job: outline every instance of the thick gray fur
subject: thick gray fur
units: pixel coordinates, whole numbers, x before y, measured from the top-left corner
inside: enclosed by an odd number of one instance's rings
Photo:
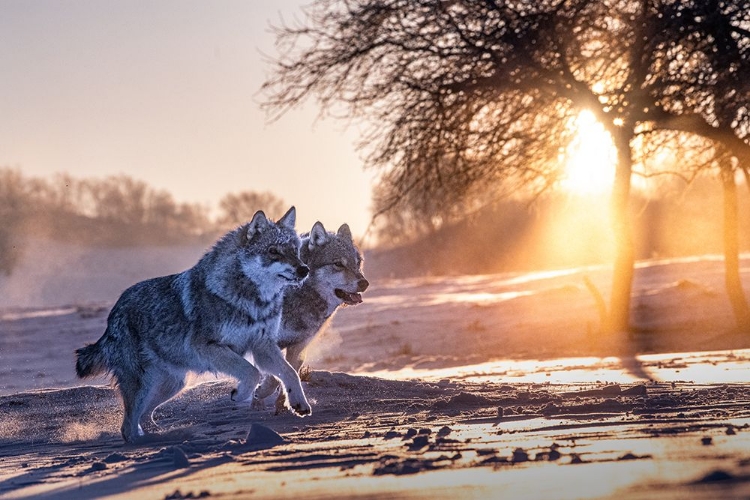
[[[115,380],[123,399],[124,417],[121,429],[124,440],[131,443],[143,435],[142,424],[155,429],[152,415],[155,408],[175,395],[184,387],[187,372],[222,372],[239,380],[231,399],[240,401],[252,398],[264,372],[280,379],[286,389],[291,407],[300,415],[311,414],[311,409],[302,389],[298,373],[285,359],[279,347],[279,330],[284,292],[291,285],[299,285],[309,272],[299,256],[300,239],[295,230],[295,211],[293,206],[277,223],[269,221],[262,212],[257,212],[250,222],[226,234],[191,268],[179,274],[155,278],[138,283],[123,293],[109,314],[106,331],[97,342],[78,349],[76,369],[80,378],[108,372]],[[253,365],[243,356],[252,352]]]
[[[336,233],[326,231],[322,223],[316,222],[309,234],[303,235],[300,256],[310,270],[309,276],[301,285],[289,287],[285,292],[281,325],[278,336],[280,348],[286,349],[286,359],[298,372],[304,361],[304,351],[316,335],[324,329],[341,305],[353,305],[363,302],[360,293],[365,291],[369,284],[362,271],[363,258],[353,241],[351,232],[347,224],[343,224]],[[278,380],[273,377],[266,377],[256,392],[255,408],[263,408],[262,400],[272,394],[278,386]]]

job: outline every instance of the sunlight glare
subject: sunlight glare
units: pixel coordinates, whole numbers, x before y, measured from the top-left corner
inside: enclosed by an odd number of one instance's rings
[[[572,194],[583,195],[593,195],[606,193],[611,189],[614,177],[616,158],[616,152],[609,135],[601,124],[590,111],[584,110],[579,114],[573,125],[577,130],[575,138],[567,149],[565,156],[565,172],[560,184],[564,190]]]
[[[640,355],[633,358],[604,357],[585,357],[536,360],[514,360],[510,359],[491,361],[472,365],[438,368],[417,368],[409,366],[396,370],[386,370],[367,372],[368,376],[397,380],[409,380],[413,379],[436,381],[444,379],[455,379],[475,383],[541,383],[564,384],[596,384],[602,382],[628,384],[643,382],[643,373],[647,373],[651,380],[658,382],[688,381],[692,384],[708,384],[712,383],[733,384],[742,383],[747,380],[746,370],[750,349],[672,353]],[[627,366],[638,365],[644,372],[634,371]]]

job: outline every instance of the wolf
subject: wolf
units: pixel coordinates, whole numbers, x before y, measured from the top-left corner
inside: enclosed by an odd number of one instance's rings
[[[264,372],[278,378],[286,390],[291,408],[300,416],[311,414],[311,408],[304,394],[297,371],[286,361],[280,348],[278,335],[285,289],[304,282],[310,270],[299,257],[301,240],[294,228],[296,216],[295,208],[291,207],[287,213],[274,224],[259,210],[248,223],[226,234],[191,268],[181,273],[151,279],[135,284],[123,293],[110,311],[105,332],[98,341],[77,350],[76,372],[80,378],[106,373],[110,374],[116,382],[123,400],[124,414],[121,432],[125,441],[131,443],[144,435],[142,424],[149,430],[157,428],[152,415],[155,408],[182,390],[188,372],[221,372],[237,379],[238,383],[230,397],[236,401],[251,400]],[[252,354],[253,364],[243,357],[248,353]]]
[[[362,294],[370,285],[363,273],[363,257],[354,242],[348,224],[343,224],[336,233],[328,232],[321,222],[316,222],[309,233],[302,235],[300,257],[310,270],[309,275],[303,283],[287,288],[284,295],[281,324],[278,334],[278,347],[286,350],[286,359],[295,370],[299,371],[304,361],[304,353],[306,348],[319,332],[325,329],[340,306],[355,305],[362,302]],[[266,376],[255,394],[254,409],[261,409],[265,406],[262,400],[269,396],[278,388],[279,382],[272,376]],[[283,393],[280,397],[283,402]]]

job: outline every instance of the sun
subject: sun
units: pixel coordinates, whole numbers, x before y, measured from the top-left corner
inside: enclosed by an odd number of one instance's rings
[[[610,191],[614,180],[616,159],[616,152],[610,136],[590,111],[584,110],[578,115],[573,124],[576,130],[575,137],[565,152],[564,174],[560,182],[561,187],[566,191],[572,194],[583,195],[600,195]]]

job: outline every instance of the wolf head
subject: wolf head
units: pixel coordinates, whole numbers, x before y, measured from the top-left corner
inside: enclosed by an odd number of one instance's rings
[[[308,274],[309,268],[300,260],[299,251],[301,242],[294,228],[296,216],[295,208],[291,207],[287,213],[275,223],[266,218],[265,214],[261,211],[256,212],[251,221],[237,230],[239,239],[238,256],[243,274],[254,282],[272,287],[277,286],[281,287],[302,282]]]
[[[309,234],[303,237],[300,252],[300,256],[310,269],[311,276],[317,283],[317,288],[325,294],[338,299],[344,304],[353,305],[362,302],[361,292],[365,291],[369,284],[362,271],[363,258],[355,245],[348,224],[343,224],[336,233],[327,232],[322,223],[316,222]]]

